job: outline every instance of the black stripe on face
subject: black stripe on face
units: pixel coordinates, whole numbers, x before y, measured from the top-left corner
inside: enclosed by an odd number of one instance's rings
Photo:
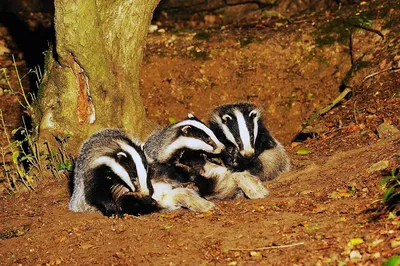
[[[105,155],[112,158],[122,167],[123,167],[130,177],[131,180],[134,186],[136,191],[140,191],[140,186],[135,162],[134,161],[130,154],[123,150],[124,149],[120,149],[116,151],[116,152]]]
[[[228,114],[230,118],[224,115],[225,119],[222,119],[223,123],[227,126],[234,137],[235,141],[238,146],[239,150],[243,150],[244,148],[243,140],[241,138],[240,131],[240,127],[239,125],[240,121],[233,110],[231,110]],[[248,132],[250,141],[250,146],[253,147],[254,145],[254,136],[255,138],[254,129],[254,114],[250,115],[250,114],[252,110],[246,110],[248,109],[243,110],[237,109],[236,110],[241,112],[243,116],[244,120],[244,127],[241,129]]]

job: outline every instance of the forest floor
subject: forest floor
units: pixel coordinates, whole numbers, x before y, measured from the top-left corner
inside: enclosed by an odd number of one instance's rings
[[[302,265],[380,265],[390,257],[400,253],[400,218],[383,207],[382,196],[386,190],[379,182],[393,170],[400,167],[400,27],[400,8],[398,2],[379,0],[366,5],[355,5],[344,7],[340,10],[298,18],[290,21],[282,20],[263,23],[196,29],[174,24],[159,24],[159,31],[149,34],[141,76],[141,93],[149,118],[164,126],[171,122],[181,119],[191,112],[206,122],[210,111],[219,104],[241,101],[249,101],[264,109],[265,123],[272,133],[286,148],[292,163],[292,169],[273,181],[265,183],[271,193],[265,199],[215,201],[217,208],[207,213],[196,213],[183,209],[167,213],[155,213],[139,217],[127,216],[122,219],[108,218],[98,214],[70,213],[67,208],[69,197],[67,178],[57,181],[42,182],[33,192],[21,192],[10,195],[4,189],[0,201],[0,265]],[[21,110],[16,96],[6,92],[7,85],[4,78],[0,78],[0,102],[6,127],[9,131],[21,125]],[[6,45],[13,42],[5,27],[0,27],[0,66],[8,71],[12,85],[17,83],[10,55],[1,53],[2,39]],[[338,97],[345,88],[352,90],[325,114],[317,115],[318,111]],[[22,58],[17,56],[17,65],[26,72]],[[1,143],[4,148],[8,142],[2,132]]]

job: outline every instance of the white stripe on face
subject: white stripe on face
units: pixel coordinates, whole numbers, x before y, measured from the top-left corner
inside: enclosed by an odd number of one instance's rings
[[[255,146],[256,141],[258,134],[258,121],[260,117],[260,113],[255,109],[250,112],[249,117],[251,117],[251,115],[255,114],[255,116],[253,120],[254,126],[254,141],[253,145]]]
[[[186,147],[190,149],[191,150],[201,150],[206,152],[213,153],[214,152],[214,148],[203,141],[194,138],[181,136],[173,142],[164,150],[160,156],[160,161],[162,162],[166,161],[178,150]]]
[[[239,130],[239,134],[242,141],[243,146],[243,150],[240,150],[240,153],[244,152],[243,153],[242,155],[247,154],[254,154],[254,149],[252,146],[250,135],[250,133],[247,127],[245,119],[243,115],[240,111],[236,109],[237,110],[234,110],[235,117],[236,115]]]
[[[149,189],[147,185],[147,172],[142,161],[142,159],[138,152],[131,146],[126,144],[127,143],[119,142],[118,143],[123,150],[130,154],[135,164],[139,180],[141,194],[145,195],[149,195],[150,194]]]
[[[225,148],[223,144],[219,141],[213,132],[206,126],[202,123],[198,121],[194,120],[184,120],[174,125],[174,127],[186,126],[186,125],[195,127],[205,132],[213,141],[216,144],[217,148],[217,149],[221,149],[221,150]]]
[[[214,120],[218,123],[222,130],[226,138],[240,150],[239,145],[237,144],[233,135],[229,129],[223,122],[221,118],[217,115],[215,115]]]
[[[130,188],[132,192],[135,192],[135,188],[133,184],[127,171],[118,163],[112,158],[107,156],[102,156],[98,158],[93,162],[92,167],[95,168],[101,165],[105,165],[109,167],[126,185]]]

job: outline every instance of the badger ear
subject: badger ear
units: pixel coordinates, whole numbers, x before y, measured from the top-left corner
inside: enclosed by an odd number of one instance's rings
[[[258,118],[260,117],[260,113],[259,110],[255,109],[253,110],[249,113],[249,117],[252,118],[252,117],[254,118]]]
[[[232,120],[232,117],[230,115],[226,114],[222,116],[223,121],[225,122],[229,120]]]
[[[188,113],[188,116],[186,116],[190,119],[195,118],[195,117],[192,113]]]
[[[122,158],[127,158],[127,157],[126,153],[122,152],[118,152],[117,154],[117,158],[120,160]]]
[[[189,135],[189,131],[191,128],[192,127],[188,125],[186,126],[185,126],[181,128],[182,133],[184,136],[188,136]]]

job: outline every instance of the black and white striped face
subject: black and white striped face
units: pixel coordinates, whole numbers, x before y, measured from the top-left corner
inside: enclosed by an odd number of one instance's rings
[[[185,149],[203,151],[209,153],[218,154],[222,152],[225,148],[224,144],[222,144],[211,130],[203,123],[193,115],[189,113],[188,118],[173,125],[172,124],[172,129],[177,131],[176,137],[167,148],[164,152],[166,155],[170,155],[181,149]]]
[[[93,169],[101,167],[107,169],[111,174],[110,178],[120,179],[117,182],[125,185],[123,186],[129,190],[125,191],[136,192],[144,196],[150,196],[153,192],[150,181],[148,180],[147,171],[147,163],[144,154],[138,146],[131,142],[127,142],[121,139],[115,140],[119,148],[110,153],[101,156],[94,160],[92,164]]]
[[[259,132],[259,128],[261,117],[261,111],[253,105],[248,103],[237,103],[235,104],[230,104],[221,106],[215,109],[211,116],[210,126],[214,131],[218,131],[220,136],[222,134],[224,139],[237,148],[240,154],[244,157],[250,159],[255,156],[255,148],[257,137]]]

